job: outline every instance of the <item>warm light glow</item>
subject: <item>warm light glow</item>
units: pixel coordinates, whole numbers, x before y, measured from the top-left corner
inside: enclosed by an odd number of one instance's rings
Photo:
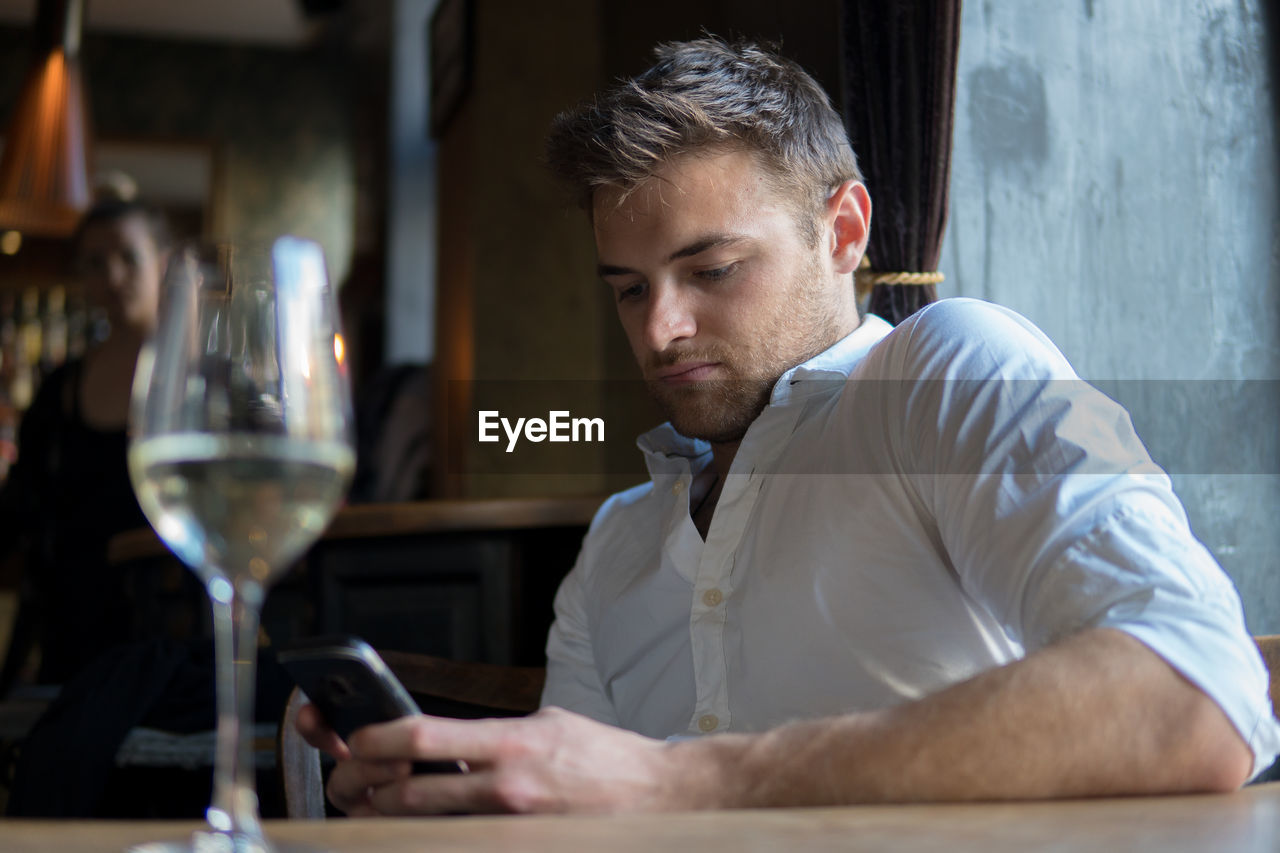
[[[22,236],[20,232],[15,230],[11,230],[3,233],[0,237],[0,253],[11,256],[17,254],[21,247],[22,241]]]
[[[88,161],[89,138],[83,81],[78,60],[56,47],[34,68],[17,99],[5,137],[6,143],[0,162],[0,227],[48,236],[66,236],[72,232],[80,216],[91,200]]]
[[[335,358],[339,366],[343,366],[345,355],[345,346],[343,338],[341,334],[336,334],[334,338],[334,352]]]
[[[249,569],[254,578],[265,583],[269,578],[271,573],[269,564],[265,560],[259,556],[254,556],[249,561]]]

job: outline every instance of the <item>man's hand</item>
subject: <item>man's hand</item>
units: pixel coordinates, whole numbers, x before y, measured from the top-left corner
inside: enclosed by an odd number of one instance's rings
[[[470,812],[609,812],[662,810],[697,807],[697,803],[683,802],[676,783],[689,777],[673,745],[614,728],[557,708],[546,708],[526,718],[471,721],[443,719],[423,715],[367,727],[353,734],[348,746],[326,727],[314,707],[306,706],[298,714],[298,728],[307,740],[339,761],[330,778],[326,792],[334,805],[352,817]],[[465,760],[470,773],[410,775],[413,760]]]

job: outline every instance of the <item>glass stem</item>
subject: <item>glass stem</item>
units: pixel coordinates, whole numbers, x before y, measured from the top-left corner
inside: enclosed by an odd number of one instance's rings
[[[260,586],[247,584],[238,589],[220,577],[209,585],[213,609],[217,707],[216,749],[212,800],[206,816],[212,830],[232,837],[232,850],[257,850],[263,846],[256,795],[253,738],[257,639],[262,592]]]

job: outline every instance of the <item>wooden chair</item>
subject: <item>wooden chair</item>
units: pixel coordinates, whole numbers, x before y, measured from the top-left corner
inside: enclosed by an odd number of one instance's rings
[[[546,669],[539,667],[520,667],[458,662],[422,654],[385,651],[379,654],[427,714],[463,718],[525,715],[538,709]],[[289,818],[323,819],[326,815],[320,754],[298,734],[295,724],[298,711],[307,700],[296,687],[288,699],[279,730],[277,761],[283,784],[286,813]]]
[[[1269,691],[1273,712],[1280,716],[1280,634],[1256,636],[1254,638],[1270,676]],[[1251,784],[1280,781],[1280,760],[1254,779]]]

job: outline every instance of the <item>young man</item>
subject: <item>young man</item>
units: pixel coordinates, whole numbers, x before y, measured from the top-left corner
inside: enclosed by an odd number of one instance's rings
[[[1280,734],[1266,695],[1267,679],[1230,582],[1189,531],[1184,512],[1117,406],[1084,386],[1045,336],[1013,312],[967,299],[938,302],[893,329],[877,317],[858,318],[850,278],[865,250],[871,207],[839,119],[815,82],[792,64],[755,48],[705,40],[661,47],[653,69],[556,122],[549,147],[553,167],[577,189],[591,214],[602,277],[617,297],[619,316],[647,383],[671,420],[640,439],[653,480],[610,499],[601,509],[557,598],[543,711],[523,720],[467,722],[417,718],[366,728],[345,747],[309,713],[299,720],[307,738],[341,759],[328,786],[333,802],[352,815],[478,811],[610,811],[1232,790],[1275,758]],[[409,760],[465,758],[470,774],[411,777]]]

